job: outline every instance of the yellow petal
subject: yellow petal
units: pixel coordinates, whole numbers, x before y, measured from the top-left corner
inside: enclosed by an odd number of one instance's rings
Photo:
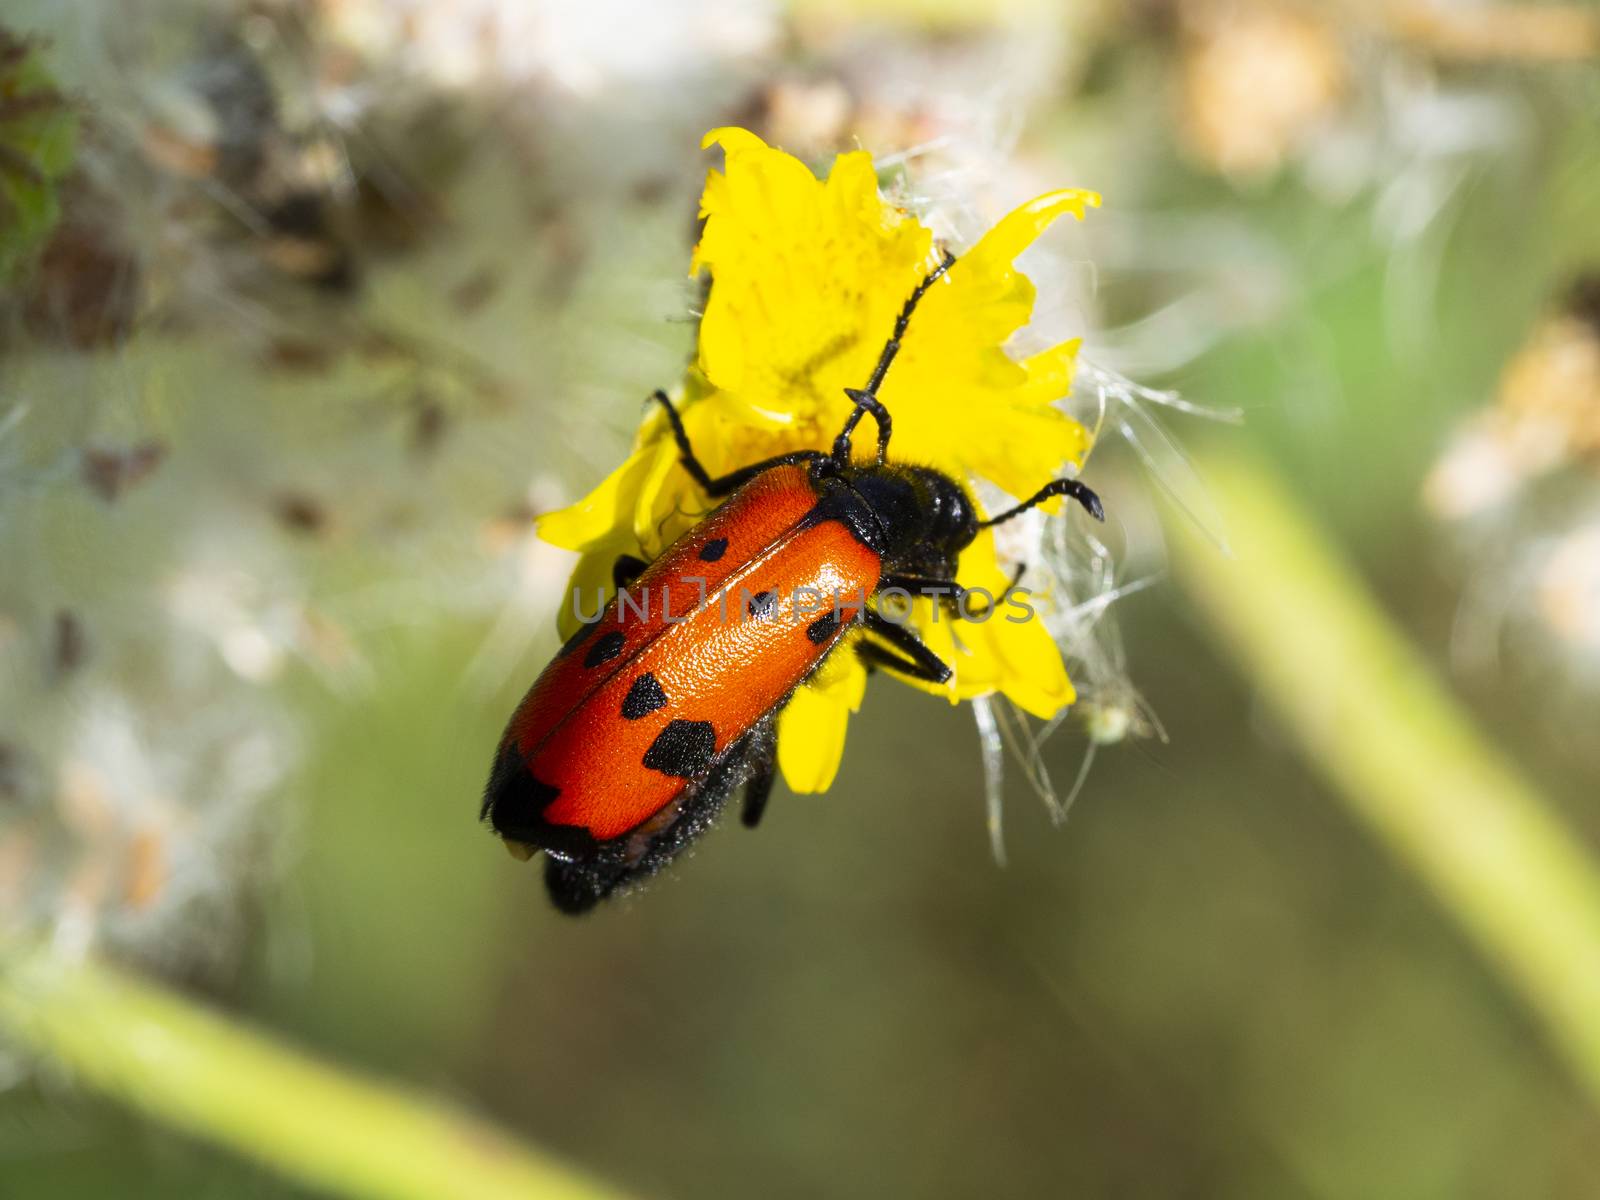
[[[642,473],[635,506],[628,526],[638,544],[652,556],[660,552],[676,535],[662,529],[662,521],[688,501],[692,506],[693,482],[682,467],[676,447],[670,440],[664,439],[642,452],[649,455],[649,465]]]
[[[1073,701],[1075,694],[1059,650],[1042,622],[1035,618],[1024,623],[1007,624],[1006,615],[1021,615],[1004,605],[985,623],[964,623],[950,629],[950,641],[943,654],[954,670],[952,681],[941,690],[928,686],[924,690],[943,691],[953,703],[1002,692],[1031,714],[1048,719]]]
[[[968,690],[984,685],[1004,693],[1025,710],[1046,720],[1074,701],[1075,694],[1059,650],[1039,612],[1029,615],[1016,603],[1006,601],[1005,594],[1011,578],[996,560],[992,532],[984,531],[962,555],[958,577],[965,587],[983,587],[995,596],[995,608],[986,621],[964,623],[958,633],[968,652],[961,660],[963,699],[988,693]],[[1037,608],[1039,600],[1019,593],[1019,601]]]
[[[991,651],[1001,664],[1001,691],[1021,708],[1040,719],[1049,719],[1075,701],[1076,693],[1068,675],[1059,649],[1044,623],[1038,616],[1020,623],[1011,623],[1001,611],[985,625]]]
[[[653,446],[634,451],[626,461],[583,499],[564,509],[541,515],[534,523],[538,536],[549,543],[568,549],[583,550],[615,533],[620,528],[626,530],[632,527],[632,515],[639,502],[643,483],[653,468],[657,455]]]
[[[746,373],[746,335],[741,333],[738,313],[733,303],[735,298],[725,291],[712,290],[705,307],[698,344],[698,367],[720,390],[737,391],[743,386]]]
[[[993,531],[986,529],[981,531],[971,544],[962,552],[958,563],[957,580],[963,587],[986,590],[998,600],[1011,582],[1011,571],[1001,568],[997,556]],[[978,511],[980,517],[986,515],[980,505]]]
[[[1099,207],[1102,199],[1097,193],[1081,189],[1065,189],[1044,194],[1008,213],[967,252],[952,271],[951,275],[998,278],[1007,275],[1014,259],[1063,214],[1070,213],[1080,221],[1084,218],[1086,206]]]
[[[582,556],[570,577],[557,614],[558,632],[564,641],[577,631],[582,618],[593,619],[609,600],[613,590],[613,571],[616,560],[621,554],[635,552],[624,538],[603,543]]]
[[[716,145],[721,145],[728,154],[746,150],[763,150],[768,149],[767,145],[759,136],[748,130],[737,126],[723,126],[711,130],[704,135],[701,144],[702,151]]]
[[[827,791],[836,776],[842,758],[849,718],[860,706],[866,683],[866,671],[846,644],[832,653],[812,680],[797,688],[778,719],[778,765],[790,789],[800,795]]]
[[[1065,212],[1082,218],[1085,203],[1099,203],[1098,195],[1078,189],[1048,193],[1010,212],[959,259],[949,273],[950,289],[931,293],[920,308],[912,333],[920,324],[922,335],[938,346],[953,336],[957,344],[983,348],[995,364],[1008,361],[999,346],[1030,318],[1036,291],[1030,279],[1015,269],[1013,260]],[[935,336],[930,327],[944,323],[954,326],[945,336]]]
[[[1081,339],[1071,339],[1026,358],[1021,365],[1026,375],[1026,383],[1016,397],[1017,402],[1044,405],[1050,404],[1068,395],[1071,390]]]
[[[1005,443],[975,440],[967,451],[965,462],[967,469],[992,481],[1009,494],[1020,499],[1027,497],[1061,474],[1064,464],[1079,461],[1088,435],[1081,425],[1053,409],[1013,410],[1004,419],[1008,436]],[[1045,505],[1045,511],[1060,511],[1057,499]]]

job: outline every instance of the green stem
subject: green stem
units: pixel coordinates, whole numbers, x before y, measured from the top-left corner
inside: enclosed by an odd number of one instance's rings
[[[166,990],[94,962],[67,962],[43,951],[0,948],[0,1023],[23,1047],[68,1067],[78,1080],[180,1129],[237,1151],[318,1189],[347,1196],[421,1200],[530,1200],[611,1200],[619,1194],[510,1139],[489,1125],[431,1099],[325,1064],[210,1012]]]
[[[1249,458],[1213,456],[1201,469],[1217,497],[1237,557],[1229,560],[1190,532],[1179,537],[1174,552],[1179,575],[1213,630],[1319,770],[1391,851],[1426,880],[1512,988],[1521,994],[1596,1100],[1600,1100],[1600,880],[1583,844],[1508,761],[1487,742],[1285,488]]]

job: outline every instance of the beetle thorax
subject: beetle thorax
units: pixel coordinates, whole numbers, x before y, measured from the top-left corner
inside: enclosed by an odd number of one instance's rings
[[[870,521],[872,535],[887,572],[945,578],[953,577],[957,558],[975,537],[978,530],[976,510],[964,488],[954,479],[937,470],[924,467],[885,464],[847,468],[836,477],[850,492]]]

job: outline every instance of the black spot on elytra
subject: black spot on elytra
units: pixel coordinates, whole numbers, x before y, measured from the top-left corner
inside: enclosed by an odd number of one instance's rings
[[[660,733],[646,752],[642,761],[645,767],[669,775],[682,778],[691,778],[708,770],[715,753],[715,734],[711,722],[676,719],[670,722]]]
[[[542,815],[544,810],[559,794],[559,788],[542,781],[533,775],[515,746],[506,746],[498,756],[485,793],[482,813],[496,833],[514,840],[529,840],[544,824]]]
[[[765,590],[750,597],[746,603],[747,615],[752,619],[765,619],[773,615],[777,607],[777,593],[773,590]]]
[[[602,637],[590,648],[584,659],[584,666],[590,668],[596,667],[612,660],[619,656],[625,643],[625,636],[621,631],[613,630]]]
[[[709,541],[702,547],[699,553],[699,558],[706,562],[716,562],[722,558],[728,547],[728,538],[717,538]]]
[[[809,640],[816,644],[821,644],[831,638],[840,625],[840,619],[838,613],[830,612],[807,625],[806,633]]]
[[[574,651],[595,632],[598,622],[582,624],[563,644],[555,657],[559,658],[565,658]]]
[[[655,676],[648,672],[635,679],[622,703],[621,714],[626,720],[636,720],[665,706],[668,702],[668,698]]]

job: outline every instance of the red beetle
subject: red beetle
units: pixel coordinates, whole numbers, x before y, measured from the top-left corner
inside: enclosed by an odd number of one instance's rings
[[[920,298],[955,262],[949,255],[909,296],[865,389],[846,391],[856,405],[829,452],[803,449],[711,478],[693,452],[680,418],[664,392],[653,396],[665,409],[685,468],[709,497],[729,497],[649,565],[625,556],[613,572],[619,592],[600,616],[569,639],[517,707],[500,742],[481,814],[506,842],[545,852],[547,889],[559,910],[577,914],[655,873],[714,820],[734,787],[745,783],[744,823],[757,824],[773,783],[776,716],[792,693],[858,623],[869,633],[855,647],[868,665],[941,684],[952,671],[907,628],[878,614],[866,600],[886,588],[961,599],[954,580],[959,556],[983,528],[1002,523],[1055,495],[1070,496],[1103,521],[1098,496],[1074,479],[1053,480],[1022,504],[982,522],[964,486],[939,470],[887,462],[892,419],[876,396]],[[876,462],[859,466],[851,461],[851,433],[868,412],[878,425]]]

